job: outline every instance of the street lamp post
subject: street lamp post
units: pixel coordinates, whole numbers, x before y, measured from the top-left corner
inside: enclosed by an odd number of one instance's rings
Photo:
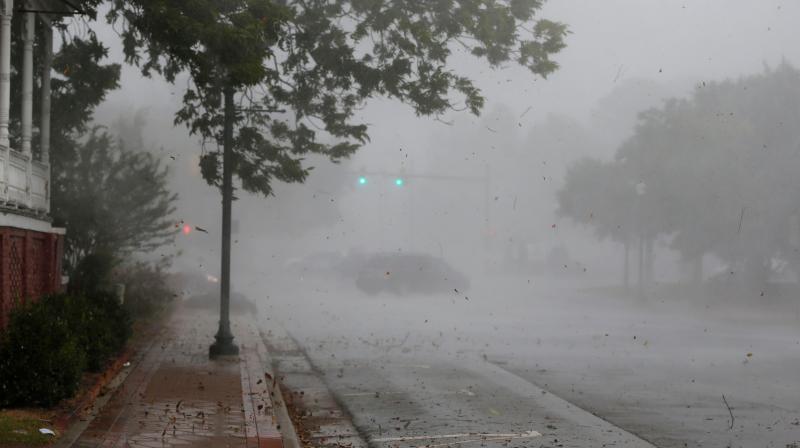
[[[220,315],[218,331],[215,337],[215,341],[209,348],[209,357],[213,359],[219,356],[225,356],[238,355],[239,349],[237,345],[233,343],[234,337],[230,328],[229,310],[230,306],[230,276],[231,254],[231,220],[233,187],[232,182],[232,139],[234,115],[234,90],[229,86],[224,89],[224,120],[223,145],[222,219],[221,264],[220,287]]]

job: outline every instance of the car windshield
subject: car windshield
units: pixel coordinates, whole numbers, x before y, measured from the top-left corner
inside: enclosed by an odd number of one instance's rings
[[[800,1],[535,0],[317,1],[282,0],[5,0],[0,2],[0,446],[238,446],[419,448],[522,447],[800,447]]]

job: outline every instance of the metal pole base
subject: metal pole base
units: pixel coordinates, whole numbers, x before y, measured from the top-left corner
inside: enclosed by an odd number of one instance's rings
[[[225,336],[216,335],[215,337],[216,341],[209,347],[209,358],[213,359],[222,356],[235,356],[239,355],[239,347],[233,343],[233,335]]]

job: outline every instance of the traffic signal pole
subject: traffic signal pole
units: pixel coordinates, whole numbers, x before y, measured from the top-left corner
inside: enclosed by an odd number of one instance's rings
[[[230,307],[230,277],[231,255],[231,221],[233,188],[232,183],[232,140],[234,116],[234,92],[232,87],[226,87],[224,93],[224,120],[223,143],[223,172],[222,195],[222,227],[221,258],[220,293],[220,315],[218,331],[215,337],[215,341],[209,348],[209,357],[213,359],[219,356],[239,355],[239,347],[233,343],[234,337],[231,332],[229,315]]]

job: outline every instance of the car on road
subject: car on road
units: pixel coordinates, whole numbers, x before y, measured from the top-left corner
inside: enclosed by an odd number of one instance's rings
[[[441,258],[421,253],[380,253],[369,257],[358,274],[355,282],[358,289],[369,295],[373,295],[383,292],[399,295],[442,293],[452,291],[463,291],[469,287],[469,280],[465,275],[459,272]]]

